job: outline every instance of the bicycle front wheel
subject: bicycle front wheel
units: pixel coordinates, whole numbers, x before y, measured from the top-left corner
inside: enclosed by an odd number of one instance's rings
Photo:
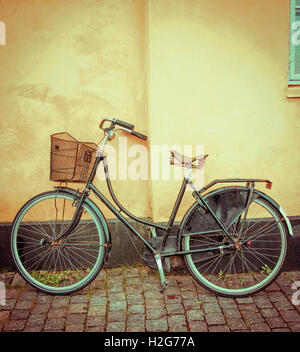
[[[281,272],[286,257],[288,242],[287,230],[280,214],[266,199],[257,196],[251,203],[247,211],[242,213],[232,221],[228,229],[230,237],[223,232],[213,227],[204,234],[191,233],[182,231],[182,249],[187,250],[203,250],[200,252],[186,255],[185,260],[187,267],[194,279],[200,284],[210,291],[222,296],[231,297],[244,297],[255,293],[265,288],[272,283]],[[203,211],[196,203],[186,223],[200,222],[207,225]],[[227,214],[233,214],[237,211],[233,204],[232,207],[226,209]]]
[[[27,202],[19,211],[13,223],[11,238],[11,250],[14,261],[21,275],[29,284],[45,293],[61,295],[73,293],[83,288],[91,282],[99,272],[103,264],[105,256],[105,235],[102,224],[94,210],[85,202],[83,206],[84,210],[80,222],[72,233],[66,238],[62,240],[56,240],[59,236],[68,226],[76,209],[75,196],[61,191],[51,191],[38,195]]]

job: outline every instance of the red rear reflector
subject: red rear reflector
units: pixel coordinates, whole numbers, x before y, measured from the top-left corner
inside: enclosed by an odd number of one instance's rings
[[[272,182],[267,181],[266,186],[267,189],[271,189],[272,187]]]

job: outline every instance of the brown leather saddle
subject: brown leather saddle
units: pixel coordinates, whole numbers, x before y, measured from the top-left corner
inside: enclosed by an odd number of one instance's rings
[[[208,155],[209,154],[203,154],[193,157],[189,157],[182,154],[174,150],[170,150],[170,164],[184,167],[191,168],[201,169],[204,165],[205,160]],[[180,163],[175,163],[175,159],[179,162]]]

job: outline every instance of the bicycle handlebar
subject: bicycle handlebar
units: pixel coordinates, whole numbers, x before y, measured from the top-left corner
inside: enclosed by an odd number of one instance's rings
[[[139,132],[131,131],[131,134],[141,139],[146,140],[147,140],[147,136],[140,133]]]
[[[138,132],[134,131],[134,125],[130,123],[116,119],[106,118],[102,120],[99,127],[105,131],[112,131],[115,125],[118,125],[123,128],[128,132],[134,136],[143,140],[147,140],[147,136]],[[109,128],[104,128],[103,126],[106,121],[112,122]]]

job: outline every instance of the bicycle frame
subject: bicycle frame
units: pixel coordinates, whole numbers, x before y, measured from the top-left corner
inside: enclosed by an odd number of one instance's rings
[[[163,250],[169,235],[170,231],[173,227],[175,218],[188,184],[194,189],[193,195],[200,206],[211,214],[221,229],[218,231],[212,231],[215,233],[222,231],[233,240],[231,245],[220,245],[220,249],[228,248],[232,248],[235,244],[233,237],[223,225],[200,193],[204,190],[206,190],[216,183],[229,182],[247,182],[248,186],[251,184],[251,189],[249,186],[249,194],[246,205],[242,212],[246,211],[249,206],[251,196],[254,186],[254,182],[266,182],[268,187],[272,184],[269,180],[253,179],[234,179],[216,180],[211,183],[199,191],[196,190],[190,178],[191,169],[190,168],[183,180],[176,200],[170,215],[167,225],[164,226],[144,220],[132,214],[126,209],[122,205],[118,200],[113,190],[110,179],[106,157],[103,151],[98,152],[93,167],[88,180],[80,198],[77,202],[77,207],[70,225],[59,237],[57,241],[68,236],[76,227],[80,220],[82,212],[82,205],[85,199],[91,190],[95,194],[130,231],[144,243],[153,254],[158,254],[162,257],[179,256],[202,252],[211,250],[210,248],[202,249],[195,249],[187,251],[179,251],[163,253]],[[121,213],[122,212],[132,219],[147,226],[165,231],[161,245],[159,249],[154,249],[151,245],[129,222]],[[93,183],[96,173],[98,167],[101,162],[103,163],[106,181],[110,195],[115,203],[119,208],[119,210],[101,193]],[[193,235],[207,234],[207,231],[194,234]]]

